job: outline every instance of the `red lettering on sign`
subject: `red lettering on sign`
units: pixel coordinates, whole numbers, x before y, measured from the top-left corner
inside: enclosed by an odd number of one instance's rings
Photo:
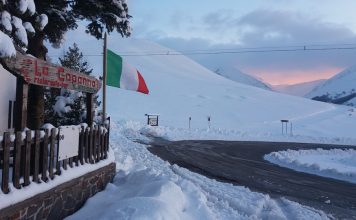
[[[58,80],[63,82],[64,80],[63,73],[64,75],[64,68],[62,67],[58,67],[57,72],[57,76]]]
[[[41,72],[39,72],[38,63],[36,59],[34,64],[35,68],[35,76],[41,76]]]
[[[69,73],[66,73],[66,81],[70,81],[71,79],[71,77]]]
[[[77,76],[73,75],[72,76],[72,82],[75,83],[77,82]]]
[[[43,66],[42,70],[42,74],[45,76],[48,76],[49,74],[49,68],[47,66]]]

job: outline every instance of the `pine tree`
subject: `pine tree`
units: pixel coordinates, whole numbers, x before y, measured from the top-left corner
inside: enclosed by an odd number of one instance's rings
[[[59,96],[52,90],[45,91],[45,97],[48,102],[45,106],[45,113],[46,123],[50,123],[56,126],[63,125],[76,125],[84,122],[86,114],[86,95],[81,92],[73,91],[62,89]],[[60,65],[74,70],[88,75],[92,73],[93,69],[90,68],[88,62],[84,58],[82,53],[75,42],[74,42],[73,47],[69,47],[67,52],[63,56],[59,58]],[[95,108],[96,108],[101,104],[98,101],[98,97],[97,94],[94,98]]]
[[[88,65],[88,63],[84,58],[82,52],[81,53],[76,43],[75,44],[74,42],[73,47],[69,47],[67,52],[63,55],[65,56],[59,58],[60,64],[65,67],[67,67],[73,70],[89,75],[92,73],[93,69],[90,69]]]
[[[128,14],[127,0],[97,0],[93,1],[85,0],[72,0],[68,1],[58,0],[0,0],[0,37],[6,40],[6,43],[10,38],[11,45],[6,45],[7,48],[27,48],[27,53],[41,59],[46,60],[46,55],[48,51],[44,44],[44,40],[48,40],[53,45],[58,47],[63,41],[63,36],[67,31],[76,29],[78,21],[86,21],[88,24],[85,32],[99,39],[102,38],[104,31],[110,33],[115,31],[126,37],[130,36],[131,32],[129,19],[132,17]],[[32,129],[37,129],[43,124],[44,118],[44,88],[40,86],[31,85],[29,89],[28,106],[28,127]],[[0,57],[8,57],[14,55],[14,50],[4,50],[4,45],[0,45]]]

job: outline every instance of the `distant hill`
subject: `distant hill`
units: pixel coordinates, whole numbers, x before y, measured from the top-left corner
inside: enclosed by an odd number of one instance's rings
[[[327,81],[326,79],[320,79],[322,80],[318,80],[307,82],[289,85],[278,85],[272,86],[272,89],[279,92],[292,95],[299,96],[303,97],[309,93],[315,88]]]
[[[232,67],[218,67],[214,72],[218,74],[233,81],[248,85],[264,89],[268,90],[272,90],[271,89],[268,85],[264,83],[260,80],[248,74],[242,72],[236,68]]]
[[[305,96],[314,100],[326,102],[351,106],[356,106],[356,65],[346,69],[315,88],[309,93]]]

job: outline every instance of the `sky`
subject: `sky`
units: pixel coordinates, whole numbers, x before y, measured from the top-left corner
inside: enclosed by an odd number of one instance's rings
[[[254,76],[270,84],[290,84],[328,78],[350,66],[356,64],[356,49],[339,50],[334,48],[356,47],[356,1],[352,0],[251,0],[247,1],[237,0],[223,0],[219,1],[207,0],[150,0],[128,0],[130,13],[133,17],[131,21],[133,32],[132,38],[147,39],[181,52],[203,65],[212,70],[232,71],[236,69]],[[239,53],[232,53],[204,54],[205,52],[237,51]],[[111,39],[120,40],[119,36],[111,35]],[[68,33],[69,38],[73,38],[73,33]],[[88,47],[83,51],[91,51]],[[199,51],[200,54],[190,54]],[[278,50],[288,50],[282,52]],[[308,50],[299,50],[304,48]]]

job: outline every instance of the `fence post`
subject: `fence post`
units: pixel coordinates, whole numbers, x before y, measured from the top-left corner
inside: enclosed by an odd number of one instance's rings
[[[79,147],[78,158],[80,162],[81,165],[85,164],[84,163],[84,158],[83,160],[84,156],[83,158],[84,154],[84,146],[83,148],[84,144],[84,126],[82,126],[81,129],[79,137]],[[78,166],[80,164],[75,164]],[[78,161],[76,162],[78,163]]]
[[[100,156],[101,154],[100,159],[102,160],[106,158],[104,158],[105,144],[105,136],[106,132],[107,131],[103,130],[103,133],[100,134],[101,138],[100,147]]]
[[[37,182],[38,183],[40,182],[39,177],[39,171],[40,153],[40,135],[41,135],[39,130],[36,130],[35,133],[35,137],[34,150],[34,154],[33,163],[31,163],[33,168],[33,182]]]
[[[95,147],[96,145],[95,152],[95,158],[96,162],[99,162],[100,160],[100,126],[97,126],[97,129],[95,133],[96,138],[96,142]]]
[[[96,127],[92,126],[89,134],[89,161],[92,165],[94,163],[93,159],[94,155],[94,151],[95,139],[95,128]]]
[[[30,170],[31,148],[31,140],[32,142],[31,132],[32,131],[28,130],[26,132],[26,139],[24,155],[25,155],[24,173],[24,186],[28,186],[30,183]]]
[[[14,159],[13,178],[13,184],[15,188],[20,189],[21,187],[20,183],[21,157],[22,140],[22,136],[21,132],[16,132],[16,138],[14,148],[15,153],[14,154]]]
[[[89,163],[89,151],[90,141],[89,136],[90,130],[89,132],[89,128],[88,126],[85,130],[84,137],[84,157],[85,163]]]
[[[10,134],[11,133],[7,132],[5,133],[4,133],[3,148],[3,156],[2,160],[3,162],[2,181],[1,188],[3,192],[3,193],[7,194],[10,192],[9,187],[9,172],[10,146]]]
[[[42,169],[41,174],[42,172],[42,178],[41,176],[42,181],[47,182],[48,178],[47,176],[48,164],[48,134],[49,132],[46,128],[45,133],[41,148],[42,160]]]
[[[57,136],[56,134],[54,141],[55,139],[56,147],[56,155],[55,159],[56,163],[56,173],[54,174],[58,175],[61,175],[61,162],[57,159],[59,159],[58,151],[59,147],[59,131]]]
[[[54,179],[54,165],[55,159],[54,154],[55,148],[56,132],[56,128],[52,128],[51,130],[50,141],[50,153],[49,170],[49,175],[51,179]]]

